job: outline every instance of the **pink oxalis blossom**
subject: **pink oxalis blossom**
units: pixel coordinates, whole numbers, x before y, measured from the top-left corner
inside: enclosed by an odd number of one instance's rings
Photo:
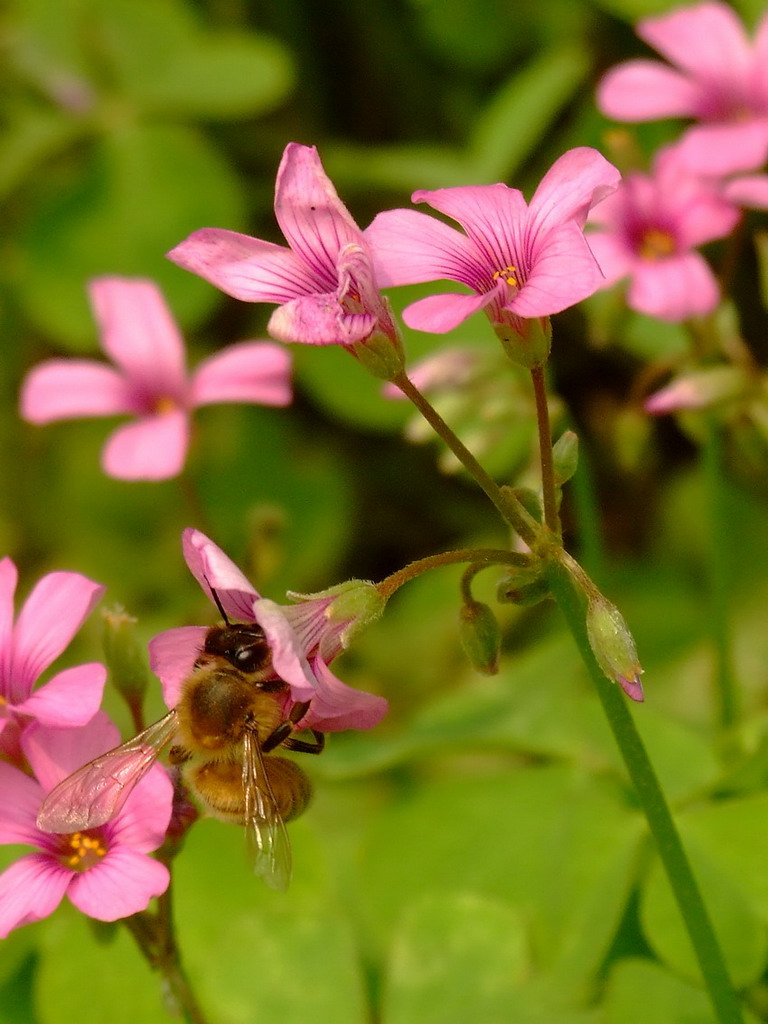
[[[662,320],[674,322],[710,312],[719,302],[719,288],[713,272],[696,247],[729,234],[739,219],[739,211],[724,198],[715,181],[692,172],[681,158],[678,147],[670,147],[658,153],[651,174],[632,172],[624,178],[618,190],[590,214],[589,223],[598,229],[588,234],[588,240],[605,276],[602,287],[607,287],[626,277],[630,279],[626,302],[632,309]]]
[[[87,725],[77,728],[50,728],[35,724],[26,731],[21,743],[34,777],[9,764],[0,762],[0,788],[4,796],[0,806],[0,844],[28,844],[36,851],[22,856],[0,875],[0,937],[6,937],[13,928],[40,920],[54,912],[65,894],[80,911],[98,920],[111,921],[145,910],[149,900],[165,891],[170,880],[167,867],[148,855],[163,843],[171,812],[173,788],[166,771],[157,765],[139,782],[118,814],[103,826],[71,834],[51,834],[37,829],[35,820],[45,795],[77,767],[120,743],[118,731],[103,712],[98,712]]]
[[[324,732],[374,727],[386,713],[388,705],[384,698],[356,690],[341,682],[327,666],[344,648],[353,632],[381,613],[384,602],[372,584],[354,580],[318,595],[299,596],[296,605],[283,606],[260,596],[233,562],[212,541],[199,531],[189,528],[183,533],[183,552],[190,570],[212,602],[214,589],[225,613],[237,622],[256,622],[263,630],[270,647],[275,678],[280,678],[290,686],[290,702],[311,702],[308,712],[301,720],[302,726]],[[162,633],[149,642],[151,669],[161,678],[165,700],[170,708],[176,705],[182,680],[189,674],[201,648],[206,631],[205,627],[179,627]]]
[[[520,191],[501,184],[456,187],[412,193],[413,202],[424,202],[461,224],[464,233],[427,214],[407,209],[387,210],[376,217],[365,233],[374,255],[377,278],[383,287],[448,279],[466,285],[472,294],[443,294],[426,297],[407,307],[402,317],[411,328],[437,333],[448,332],[478,310],[484,310],[498,334],[527,335],[526,320],[548,317],[590,296],[603,282],[600,270],[581,231],[589,210],[617,187],[621,175],[595,150],[583,147],[570,150],[559,158],[543,178],[528,205]]]
[[[88,291],[105,353],[116,363],[116,368],[94,360],[62,359],[47,361],[34,368],[26,378],[21,395],[21,416],[38,425],[60,419],[127,414],[136,420],[115,430],[105,447],[102,460],[105,473],[124,480],[161,480],[178,474],[183,466],[189,442],[191,411],[199,406],[222,402],[243,402],[283,406],[291,401],[289,356],[281,347],[268,342],[243,342],[225,348],[202,362],[190,376],[186,370],[183,340],[158,287],[151,280],[110,277],[91,280]]]
[[[193,233],[168,254],[172,261],[202,277],[228,294],[243,301],[278,303],[268,325],[269,334],[282,341],[320,345],[337,344],[351,347],[381,335],[397,348],[397,333],[389,308],[378,290],[365,237],[338,196],[324,170],[316,149],[291,142],[285,149],[277,175],[274,213],[289,247],[221,229],[205,228]]]
[[[106,589],[76,572],[53,572],[41,578],[31,592],[14,624],[14,598],[18,577],[16,565],[7,557],[0,560],[0,752],[11,761],[20,760],[19,740],[25,726],[34,720],[46,726],[82,726],[98,711],[107,674],[104,666],[96,662],[67,668],[57,673],[44,685],[34,689],[37,679],[65,649]]]
[[[606,73],[596,94],[599,107],[606,115],[620,121],[636,122],[671,117],[691,118],[701,123],[690,128],[681,142],[682,154],[690,166],[710,175],[761,167],[768,152],[768,12],[759,22],[753,43],[730,5],[712,0],[706,1],[643,20],[637,26],[637,34],[671,63],[643,58],[626,62]]]

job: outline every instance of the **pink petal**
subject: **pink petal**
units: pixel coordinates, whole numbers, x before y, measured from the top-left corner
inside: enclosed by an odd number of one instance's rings
[[[457,221],[464,229],[473,244],[477,262],[484,268],[487,276],[510,265],[516,266],[519,272],[524,258],[523,242],[528,215],[528,209],[521,192],[502,183],[483,186],[463,186],[427,191],[413,192],[413,202],[426,202],[433,208]],[[476,286],[472,280],[463,280],[472,287]]]
[[[119,366],[123,368],[131,380],[144,387],[153,394],[167,394],[179,400],[183,399],[186,383],[185,357],[183,340],[158,287],[151,281],[138,278],[102,277],[89,281],[89,292],[94,314],[100,329],[103,348]]]
[[[157,635],[149,641],[149,657],[151,670],[161,679],[164,701],[169,708],[175,707],[180,696],[181,684],[193,669],[194,663],[202,649],[207,631],[206,627],[188,626],[169,629]]]
[[[445,333],[451,330],[479,310],[487,306],[496,297],[494,292],[469,295],[448,293],[426,297],[410,305],[403,310],[403,319],[408,326],[414,329],[434,333]]]
[[[162,894],[167,888],[170,881],[170,875],[167,866],[152,858],[125,847],[118,846],[109,850],[103,860],[89,869],[73,876],[68,892],[69,899],[82,912],[98,920],[113,921],[145,910],[151,899]]]
[[[183,467],[189,441],[189,429],[188,414],[183,410],[177,409],[160,415],[147,416],[125,425],[114,431],[108,440],[102,454],[102,467],[107,474],[118,479],[129,480],[161,480],[177,476]]]
[[[442,279],[460,281],[471,286],[477,280],[480,273],[480,257],[471,241],[462,233],[433,217],[417,211],[402,209],[380,212],[364,233],[371,252],[376,278],[382,287],[425,282]]]
[[[368,338],[376,325],[376,317],[367,313],[352,314],[345,312],[339,304],[336,292],[300,297],[280,306],[272,315],[268,324],[268,332],[279,341],[321,345],[339,344],[350,345]]]
[[[671,117],[683,117],[696,116],[701,102],[701,89],[697,84],[678,72],[657,61],[642,59],[629,61],[618,65],[606,74],[599,84],[596,98],[597,104],[602,113],[618,121],[636,122]]]
[[[202,588],[215,605],[211,588],[215,589],[222,606],[227,614],[236,620],[254,622],[253,605],[254,601],[259,595],[232,560],[212,541],[200,531],[193,528],[188,528],[183,531],[182,538],[183,553],[188,566]]]
[[[316,149],[290,142],[285,149],[277,176],[275,198],[275,210],[276,218],[291,249],[313,271],[315,283],[310,292],[325,292],[335,288],[337,279],[336,264],[339,251],[348,243],[362,244],[362,233],[337,194],[324,170]]]
[[[5,938],[14,928],[37,921],[51,914],[60,903],[73,877],[73,873],[62,866],[46,854],[34,853],[21,858],[0,875],[0,938]]]
[[[727,200],[744,207],[768,210],[768,174],[741,177],[733,180],[725,186],[723,192]]]
[[[49,682],[35,690],[29,698],[16,706],[17,711],[33,718],[42,725],[63,728],[85,725],[99,709],[106,680],[106,668],[101,663],[89,663],[64,670],[53,677]]]
[[[115,818],[104,827],[110,841],[123,847],[129,847],[139,853],[149,853],[159,848],[163,843],[171,816],[174,788],[167,771],[162,765],[156,763],[138,783]]]
[[[322,732],[339,731],[347,729],[368,729],[377,725],[388,711],[388,702],[382,697],[359,691],[346,685],[333,674],[320,657],[313,659],[312,665],[315,681],[315,693],[308,712],[302,724]]]
[[[760,169],[768,156],[768,117],[731,124],[711,124],[699,125],[689,128],[675,147],[678,158],[692,171],[711,177]]]
[[[126,380],[112,367],[92,361],[74,360],[51,360],[38,365],[25,377],[20,398],[20,412],[22,417],[31,423],[42,424],[61,419],[131,413],[137,410],[137,402]]]
[[[267,599],[261,598],[254,603],[253,614],[257,623],[263,628],[270,646],[275,674],[290,685],[292,700],[299,702],[312,699],[315,693],[315,679],[297,637],[279,605]]]
[[[21,844],[38,845],[39,833],[35,825],[36,816],[43,798],[43,790],[37,781],[10,764],[0,761],[0,790],[3,796],[0,802],[0,844]]]
[[[528,318],[546,316],[559,312],[581,301],[603,286],[604,278],[579,226],[574,221],[562,225],[541,237],[532,261],[532,268],[524,287],[505,307],[520,316]]]
[[[263,342],[243,342],[225,348],[200,364],[194,372],[191,391],[191,404],[197,406],[219,402],[250,402],[269,405],[282,406],[290,404],[292,397],[290,380],[291,362],[290,356],[281,346]]]
[[[672,63],[707,82],[728,82],[747,71],[752,61],[751,47],[742,24],[734,11],[724,3],[706,1],[694,5],[683,7],[661,16],[644,19],[637,25],[637,34]]]
[[[120,744],[120,733],[104,711],[97,711],[87,724],[78,727],[58,728],[34,724],[27,729],[22,741],[24,751],[43,790],[47,793],[63,779],[80,767],[99,755]]]
[[[28,597],[16,623],[13,640],[14,646],[11,664],[13,683],[11,694],[12,702],[20,702],[28,697],[36,679],[63,651],[104,593],[106,588],[78,573],[66,572],[53,572],[43,577],[36,585]]]
[[[173,262],[205,279],[228,294],[240,300],[256,302],[261,301],[283,303],[299,295],[310,294],[317,290],[317,281],[305,264],[287,248],[224,229],[204,228],[195,232],[166,255]]]
[[[617,235],[610,232],[596,231],[587,233],[586,239],[592,253],[595,258],[604,278],[600,286],[602,288],[608,287],[629,274],[634,264],[634,255]]]
[[[670,259],[654,261],[638,261],[627,295],[627,303],[631,308],[647,315],[671,322],[678,322],[697,315],[703,315],[714,310],[719,300],[719,288],[710,267],[699,253],[691,252]]]
[[[590,209],[617,189],[621,179],[620,172],[597,151],[588,147],[577,147],[566,152],[552,166],[542,179],[530,203],[528,213],[528,237],[530,244],[536,246],[538,238],[569,220],[574,220],[579,227],[583,226]]]

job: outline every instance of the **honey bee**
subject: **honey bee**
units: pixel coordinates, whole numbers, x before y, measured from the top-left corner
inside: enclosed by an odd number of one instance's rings
[[[36,825],[45,832],[68,833],[99,827],[118,813],[132,790],[170,743],[169,762],[180,767],[182,778],[213,817],[245,826],[247,846],[255,870],[272,888],[285,889],[290,881],[291,853],[285,822],[301,814],[309,802],[312,790],[307,776],[294,762],[270,753],[278,747],[309,753],[321,753],[325,735],[313,730],[313,741],[294,737],[310,703],[294,703],[286,715],[288,684],[274,675],[269,645],[261,628],[257,624],[228,622],[209,628],[193,669],[182,683],[177,707],[130,740],[89,762],[59,783],[44,799]]]

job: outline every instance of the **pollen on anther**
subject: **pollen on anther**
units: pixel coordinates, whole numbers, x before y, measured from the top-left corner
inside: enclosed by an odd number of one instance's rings
[[[502,278],[509,286],[517,287],[519,283],[516,276],[518,270],[513,266],[509,265],[499,270],[495,271],[492,276],[495,282]]]

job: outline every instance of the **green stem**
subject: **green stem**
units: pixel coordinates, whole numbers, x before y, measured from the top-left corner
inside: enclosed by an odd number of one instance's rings
[[[514,529],[525,543],[534,549],[540,537],[540,528],[533,518],[528,514],[519,501],[509,490],[501,488],[492,478],[446,423],[426,398],[403,372],[396,377],[392,381],[414,405],[436,433],[444,442],[479,485],[507,523]]]
[[[560,531],[552,449],[552,439],[546,389],[544,366],[539,365],[531,369],[531,374],[535,399],[539,443],[542,492],[545,522],[554,535],[559,535]]]
[[[707,910],[658,779],[620,689],[606,678],[598,666],[587,639],[582,602],[567,569],[561,563],[551,562],[546,573],[552,592],[566,619],[595,685],[609,724],[637,794],[691,942],[719,1024],[744,1024],[741,1008]]]
[[[158,912],[143,911],[122,920],[133,936],[141,952],[152,968],[160,973],[163,983],[163,994],[169,1010],[174,1016],[182,1015],[189,1024],[207,1024],[207,1019],[198,1003],[182,965],[173,925],[171,893],[171,883],[168,888],[158,899]]]
[[[485,566],[503,564],[519,566],[531,564],[529,557],[523,554],[502,549],[459,549],[432,555],[414,561],[382,580],[377,586],[379,592],[386,600],[401,586],[427,571],[447,565],[467,562]]]
[[[709,560],[709,630],[715,651],[715,683],[718,708],[718,724],[722,732],[730,732],[739,720],[739,701],[733,667],[733,656],[729,609],[730,574],[729,570],[728,541],[732,527],[728,520],[727,498],[723,484],[723,434],[720,424],[710,421],[706,442],[702,449],[710,515]]]

